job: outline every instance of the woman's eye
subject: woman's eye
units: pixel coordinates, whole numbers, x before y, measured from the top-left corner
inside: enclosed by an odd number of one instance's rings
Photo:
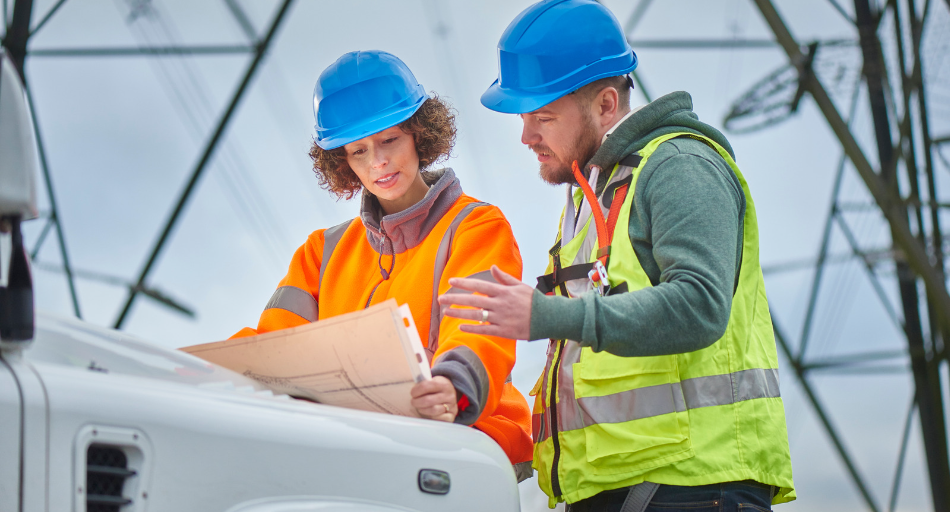
[[[389,144],[395,141],[399,137],[391,137],[393,138],[389,138],[383,141],[384,144]]]
[[[367,151],[364,149],[358,149],[350,153],[355,156],[356,156],[364,154]]]

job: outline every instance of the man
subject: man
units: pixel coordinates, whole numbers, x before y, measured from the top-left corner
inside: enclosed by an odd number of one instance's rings
[[[568,185],[568,198],[557,242],[551,250],[547,275],[540,277],[535,290],[495,268],[494,280],[452,279],[453,292],[439,297],[446,315],[480,322],[463,330],[517,339],[551,339],[545,370],[534,389],[534,468],[551,504],[566,500],[569,510],[710,510],[767,509],[795,498],[783,406],[778,387],[777,356],[758,255],[758,232],[753,201],[726,138],[716,129],[699,121],[685,92],[672,93],[631,112],[629,74],[638,63],[616,19],[606,8],[591,0],[547,0],[526,8],[509,26],[499,41],[499,78],[482,97],[482,104],[499,112],[520,114],[524,127],[521,141],[537,154],[543,181]]]

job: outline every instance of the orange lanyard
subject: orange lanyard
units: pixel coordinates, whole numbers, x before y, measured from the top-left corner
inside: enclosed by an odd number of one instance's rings
[[[624,201],[629,185],[625,184],[617,188],[606,219],[605,219],[599,202],[593,190],[581,172],[576,159],[572,164],[573,174],[591,208],[591,213],[594,219],[597,232],[599,250],[597,254],[597,259],[606,266],[610,251],[614,228],[619,216],[620,209]]]

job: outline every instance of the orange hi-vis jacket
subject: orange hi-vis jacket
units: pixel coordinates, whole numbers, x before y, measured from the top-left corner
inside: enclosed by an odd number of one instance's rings
[[[529,476],[532,455],[531,416],[526,400],[509,380],[516,353],[516,340],[461,332],[461,320],[442,315],[436,297],[450,291],[449,277],[470,277],[492,280],[489,270],[493,264],[512,276],[521,277],[523,261],[509,224],[498,208],[463,194],[460,185],[451,168],[424,174],[430,188],[423,201],[401,212],[383,217],[376,198],[364,191],[360,217],[334,227],[313,232],[294,255],[288,271],[261,316],[257,329],[245,328],[234,336],[242,337],[291,327],[361,309],[394,297],[398,304],[408,304],[429,358],[433,374],[447,377],[460,395],[459,412],[454,422],[473,426],[491,436],[503,449],[521,477]]]

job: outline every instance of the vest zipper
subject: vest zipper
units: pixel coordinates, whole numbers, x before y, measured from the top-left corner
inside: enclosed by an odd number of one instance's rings
[[[549,399],[551,415],[551,434],[554,452],[553,457],[551,473],[551,482],[553,495],[559,498],[562,493],[559,482],[557,469],[559,461],[560,451],[558,432],[557,399],[558,368],[563,352],[565,341],[561,339],[559,342],[558,353],[551,370],[551,379],[552,385]]]

